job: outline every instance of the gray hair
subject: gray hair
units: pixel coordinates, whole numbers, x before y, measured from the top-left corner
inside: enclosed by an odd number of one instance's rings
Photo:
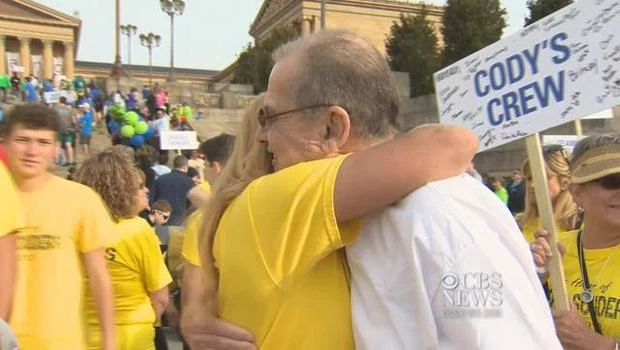
[[[276,64],[290,55],[298,55],[300,61],[293,91],[293,98],[296,105],[301,107],[319,104],[332,104],[341,106],[350,114],[353,133],[362,138],[383,138],[394,134],[398,129],[397,119],[399,104],[397,92],[392,82],[389,65],[384,57],[371,43],[355,34],[347,31],[324,31],[307,36],[301,37],[278,48],[273,55],[273,59]]]
[[[589,150],[603,146],[615,144],[616,145],[620,145],[620,134],[603,134],[601,135],[594,135],[586,137],[582,139],[575,145],[571,158],[571,168],[574,168],[578,160]]]

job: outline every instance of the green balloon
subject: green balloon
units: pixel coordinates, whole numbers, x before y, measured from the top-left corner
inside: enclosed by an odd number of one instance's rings
[[[125,111],[124,107],[116,105],[112,105],[110,108],[110,114],[116,119],[120,121],[120,120],[124,120]]]
[[[135,133],[139,135],[145,134],[148,129],[148,124],[144,121],[140,121],[134,126],[135,130]]]
[[[121,129],[121,135],[128,138],[132,137],[135,133],[134,127],[130,125],[124,125]]]
[[[124,118],[126,122],[130,125],[135,126],[139,121],[139,117],[137,113],[132,111],[125,113]]]

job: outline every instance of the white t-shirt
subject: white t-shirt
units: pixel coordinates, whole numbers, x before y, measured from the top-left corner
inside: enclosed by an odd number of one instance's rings
[[[156,130],[158,134],[162,132],[163,131],[170,131],[170,124],[169,117],[166,115],[162,117],[151,122],[152,127]]]
[[[346,249],[352,276],[352,307],[356,349],[460,349],[562,349],[556,336],[551,314],[535,269],[529,248],[507,208],[497,197],[482,184],[468,175],[463,175],[429,184],[414,192],[392,207],[364,221],[359,241]]]

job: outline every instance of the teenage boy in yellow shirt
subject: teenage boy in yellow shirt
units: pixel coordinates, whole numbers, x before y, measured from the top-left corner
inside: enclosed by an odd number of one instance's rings
[[[53,110],[37,104],[18,105],[7,115],[3,136],[9,160],[9,167],[18,188],[26,217],[26,228],[18,233],[18,262],[19,266],[13,310],[10,321],[22,350],[62,350],[85,349],[82,278],[85,271],[96,302],[102,330],[102,350],[113,349],[115,341],[112,291],[104,256],[105,237],[113,235],[114,227],[107,211],[98,195],[86,186],[65,180],[48,172],[48,167],[57,153],[57,139],[60,127],[58,116]]]

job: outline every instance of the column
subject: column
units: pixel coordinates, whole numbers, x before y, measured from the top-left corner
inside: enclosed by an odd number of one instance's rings
[[[6,36],[4,35],[0,35],[0,74],[9,74],[8,69],[6,65],[7,60],[6,57],[6,50],[5,46]]]
[[[42,79],[51,79],[53,72],[53,40],[42,40],[43,46],[43,58],[42,56],[43,64],[43,75]]]
[[[310,18],[303,17],[301,23],[302,31],[302,35],[308,35],[311,33],[310,26]]]
[[[30,74],[32,69],[31,64],[31,52],[30,48],[31,38],[19,37],[20,45],[20,63],[23,68],[23,72],[21,72],[21,77],[23,78]]]
[[[67,42],[63,42],[64,46],[64,59],[63,57],[64,71],[65,75],[68,79],[72,79],[74,75],[74,43],[69,41],[65,41]]]

